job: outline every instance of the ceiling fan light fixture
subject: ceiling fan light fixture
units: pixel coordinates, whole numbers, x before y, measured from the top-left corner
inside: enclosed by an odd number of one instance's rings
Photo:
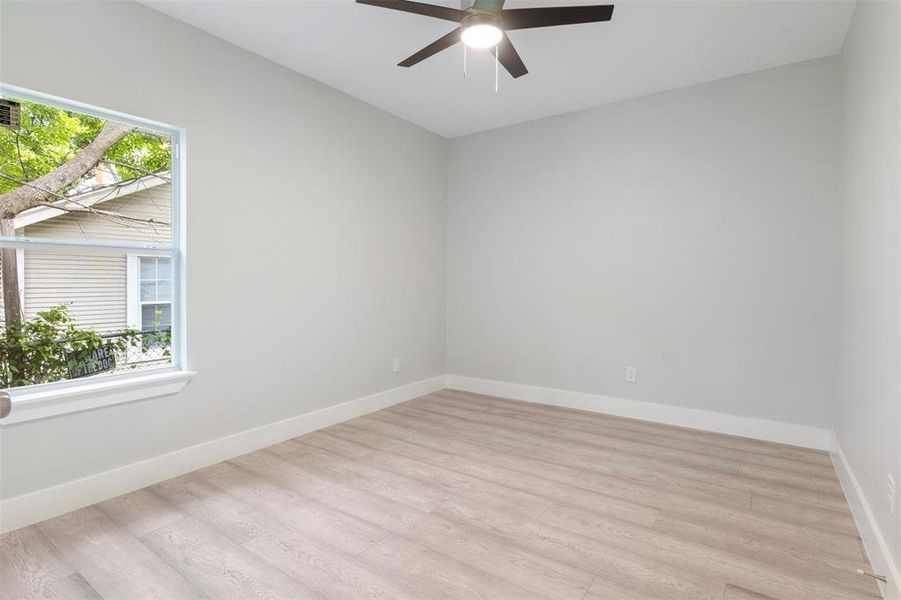
[[[501,30],[499,21],[496,16],[484,14],[471,16],[463,22],[463,28],[461,36],[462,41],[467,47],[476,48],[487,48],[496,46],[503,39],[503,31]]]

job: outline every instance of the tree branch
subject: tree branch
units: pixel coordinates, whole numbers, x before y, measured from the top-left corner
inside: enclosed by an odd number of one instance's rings
[[[66,200],[79,208],[73,208],[61,205],[56,203],[46,202],[39,203],[38,205],[71,213],[87,213],[130,221],[162,226],[167,226],[171,224],[163,221],[158,221],[151,218],[144,218],[134,217],[111,211],[99,209],[81,204],[71,200]]]
[[[15,136],[17,153],[18,159],[22,172],[22,176],[27,179],[29,177],[28,172],[21,153],[20,136],[19,132],[14,132]]]
[[[143,174],[147,176],[152,176],[162,180],[168,183],[171,183],[171,179],[154,172],[142,168],[135,165],[104,159],[99,162],[127,168]]]
[[[43,201],[38,203],[34,206],[43,206],[49,208],[57,209],[65,212],[80,213],[91,213],[100,216],[113,217],[129,221],[140,222],[154,225],[167,226],[171,224],[167,222],[135,217],[101,209],[96,209],[55,192],[43,189],[29,182],[24,182],[5,173],[0,170],[0,177],[13,181],[22,185],[34,188],[43,193],[45,193],[49,196],[56,196],[62,202],[73,204],[80,208],[72,208],[55,203]]]
[[[34,180],[27,185],[0,195],[0,218],[11,218],[27,209],[37,206],[81,178],[100,161],[107,151],[135,128],[131,126],[109,121],[91,143],[81,150],[70,160],[49,173]]]

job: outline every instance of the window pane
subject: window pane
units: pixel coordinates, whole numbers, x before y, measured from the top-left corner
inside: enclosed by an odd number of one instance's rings
[[[157,334],[141,334],[145,313],[139,299],[143,286],[129,286],[127,255],[119,253],[95,253],[80,250],[76,253],[42,250],[29,248],[19,255],[24,259],[24,278],[21,282],[23,318],[20,335],[11,343],[5,334],[6,325],[0,312],[0,377],[0,389],[86,377],[98,377],[141,369],[171,366],[171,306],[167,304],[150,304],[149,319],[157,321]],[[100,347],[98,353],[84,349]],[[157,284],[154,280],[150,285],[154,291]]]
[[[171,301],[171,281],[167,280],[160,280],[157,284],[157,291],[158,297],[156,298],[160,301]]]
[[[170,259],[166,258],[157,258],[157,273],[156,278],[159,280],[171,280],[172,275],[171,272],[171,263]]]
[[[140,288],[140,299],[142,302],[149,301],[157,301],[157,287],[155,281],[151,281],[149,282],[142,282]]]
[[[156,264],[157,258],[145,257],[140,258],[141,268],[140,276],[142,280],[155,280],[157,268]]]
[[[157,244],[163,247],[172,246],[172,141],[170,134],[137,127],[126,126],[120,130],[119,138],[84,175],[67,182],[60,196],[49,200],[50,206],[37,204],[18,213],[15,218],[16,236],[44,239],[118,242],[130,244]],[[0,162],[9,179],[0,179],[0,195],[50,172],[68,161],[106,126],[116,122],[47,105],[11,98],[21,105],[21,127],[17,132],[0,127]]]
[[[171,306],[168,304],[151,304],[142,306],[142,329],[146,331],[157,331],[171,327]]]

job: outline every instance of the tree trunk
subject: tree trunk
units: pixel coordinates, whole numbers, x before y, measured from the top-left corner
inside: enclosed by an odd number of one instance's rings
[[[2,284],[5,324],[8,329],[21,321],[23,315],[18,277],[17,252],[15,248],[4,248],[0,249],[0,263],[2,263]],[[14,237],[14,219],[0,218],[0,235],[7,237]]]
[[[0,218],[12,219],[21,212],[52,199],[60,192],[79,179],[98,164],[108,150],[134,129],[132,126],[111,121],[106,123],[101,131],[90,144],[80,151],[71,159],[49,173],[0,196]]]
[[[0,261],[2,268],[0,275],[2,279],[2,291],[4,308],[5,332],[4,356],[2,361],[5,371],[2,376],[10,386],[18,385],[17,378],[23,371],[23,352],[19,341],[22,319],[21,297],[19,291],[17,256],[16,248],[0,248]],[[10,237],[14,236],[14,220],[0,218],[0,235]]]

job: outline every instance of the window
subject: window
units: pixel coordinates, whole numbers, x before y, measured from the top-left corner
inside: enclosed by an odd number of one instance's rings
[[[141,332],[141,354],[138,358],[142,361],[153,360],[154,351],[162,359],[168,346],[166,338],[172,327],[172,264],[170,258],[149,256],[132,255],[128,255],[127,282],[128,308],[127,319],[130,328]],[[135,364],[135,357],[131,355],[131,363]]]
[[[169,258],[148,257],[140,259],[140,275],[141,327],[142,331],[158,331],[162,328],[171,328],[171,262]]]
[[[127,290],[129,306],[128,322],[130,327],[145,332],[171,328],[172,320],[172,267],[170,258],[148,256],[128,255],[128,286]]]
[[[167,394],[175,381],[185,382],[183,309],[184,289],[182,155],[184,132],[178,128],[55,99],[8,86],[0,86],[0,96],[21,113],[18,122],[0,127],[0,215],[13,205],[13,195],[18,195],[13,218],[0,219],[0,387],[14,399],[11,416],[0,423],[27,419],[30,411],[41,416],[68,411],[58,397],[90,388],[94,406],[103,389],[134,389],[137,382],[165,382]],[[75,157],[91,167],[82,175],[59,179],[60,184],[36,186],[31,183],[69,163]],[[54,394],[56,410],[40,404],[40,400],[45,394]],[[142,394],[128,393],[133,400]]]

